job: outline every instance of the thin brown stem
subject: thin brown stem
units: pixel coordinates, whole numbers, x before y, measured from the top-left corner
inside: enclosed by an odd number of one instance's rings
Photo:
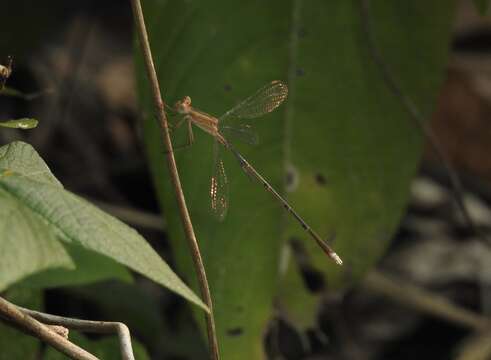
[[[154,103],[157,111],[158,119],[162,127],[164,144],[167,152],[166,156],[171,179],[176,195],[181,218],[184,229],[192,254],[194,264],[198,277],[201,294],[205,303],[208,307],[210,312],[206,314],[207,329],[210,351],[210,358],[214,360],[219,360],[219,352],[214,319],[212,301],[205,270],[198,243],[196,238],[191,220],[186,204],[172,148],[168,122],[164,109],[164,105],[150,47],[149,41],[140,0],[131,0],[135,24],[145,64],[147,74],[150,84]]]
[[[82,360],[98,360],[98,358],[83,349],[72,343],[67,339],[56,332],[46,325],[40,322],[21,310],[16,306],[8,301],[0,297],[0,316],[7,321],[13,323],[15,326],[47,343],[54,348],[73,359]]]

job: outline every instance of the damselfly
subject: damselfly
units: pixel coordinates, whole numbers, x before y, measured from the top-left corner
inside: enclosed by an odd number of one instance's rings
[[[228,183],[222,160],[219,155],[220,145],[231,151],[235,156],[244,172],[250,177],[262,184],[300,224],[311,236],[328,256],[338,264],[343,264],[340,258],[331,248],[297,213],[288,203],[253,167],[232,145],[225,137],[227,133],[237,135],[249,143],[257,143],[257,138],[249,125],[232,125],[227,122],[232,119],[250,119],[262,116],[276,109],[286,98],[288,94],[288,87],[280,81],[273,81],[260,89],[255,93],[218,118],[191,107],[191,99],[188,95],[175,104],[175,112],[184,115],[181,121],[175,127],[179,127],[182,122],[187,122],[190,144],[194,141],[192,129],[193,124],[209,134],[215,138],[213,154],[214,170],[210,187],[211,207],[214,214],[221,220],[225,217],[228,207]]]

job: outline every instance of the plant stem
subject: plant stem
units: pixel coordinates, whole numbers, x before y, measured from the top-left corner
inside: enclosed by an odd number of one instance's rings
[[[95,321],[71,318],[54,315],[23,308],[18,306],[21,311],[44,324],[51,325],[58,325],[68,329],[76,330],[84,332],[89,332],[103,334],[117,334],[120,343],[121,357],[124,360],[135,360],[133,352],[131,338],[129,329],[124,323],[118,322]]]
[[[0,297],[0,313],[1,317],[14,324],[21,329],[45,342],[72,359],[83,360],[98,360],[98,358],[83,349],[72,343],[67,339],[54,331],[46,325],[40,322],[18,308],[13,304],[6,300]]]
[[[166,115],[164,109],[164,103],[161,96],[160,88],[152,56],[147,32],[140,0],[131,0],[135,23],[144,59],[147,74],[150,84],[154,102],[163,133],[163,139],[167,154],[167,161],[172,183],[175,191],[179,208],[180,214],[184,229],[191,251],[195,267],[198,277],[200,289],[203,300],[209,308],[209,312],[206,316],[207,332],[210,350],[210,358],[214,360],[219,360],[219,355],[218,344],[216,334],[212,301],[205,270],[199,248],[185,200],[174,156]]]

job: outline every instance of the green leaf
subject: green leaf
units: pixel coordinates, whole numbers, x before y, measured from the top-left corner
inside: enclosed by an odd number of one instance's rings
[[[324,274],[326,290],[349,285],[364,275],[382,255],[398,225],[406,205],[410,184],[418,165],[422,148],[421,132],[402,104],[401,100],[390,91],[366,44],[366,37],[359,19],[348,27],[347,18],[356,19],[356,10],[347,6],[332,6],[329,10],[331,20],[327,25],[315,8],[304,8],[304,14],[310,19],[309,27],[328,26],[328,34],[343,34],[343,42],[332,38],[332,44],[336,44],[336,56],[322,50],[323,40],[314,38],[299,44],[299,63],[307,64],[313,73],[321,72],[324,67],[336,71],[327,71],[319,81],[306,81],[303,77],[295,81],[297,93],[293,106],[296,114],[304,113],[315,126],[307,126],[300,121],[292,121],[291,161],[301,181],[289,197],[300,213],[305,215],[313,224],[322,224],[317,228],[321,234],[337,234],[333,245],[346,263],[341,269],[326,263],[326,257],[317,250],[317,246],[308,241],[304,243],[311,268]],[[381,1],[370,1],[370,25],[374,40],[384,61],[405,95],[412,99],[425,118],[431,115],[443,76],[447,57],[454,4],[441,1],[431,2],[417,1],[391,4]],[[302,307],[311,303],[311,294],[304,297],[298,295],[281,299],[293,318],[302,317]],[[323,93],[323,111],[309,111],[309,107],[316,106],[308,100],[308,92]],[[305,239],[302,231],[289,224],[286,237]],[[322,151],[300,151],[312,143],[322,143]],[[305,291],[304,285],[282,290],[291,293]],[[286,278],[282,286],[291,286],[292,282]],[[311,60],[300,54],[314,54]]]
[[[83,285],[97,282],[108,279],[117,279],[126,282],[133,282],[132,274],[123,266],[109,258],[92,251],[87,250],[82,247],[72,243],[63,243],[63,246],[67,251],[72,260],[75,265],[75,269],[52,268],[36,273],[24,280],[21,284],[27,287],[50,288],[65,286],[72,286]]]
[[[57,239],[55,234],[46,225],[44,221],[21,202],[0,187],[0,242],[2,250],[0,254],[0,291],[5,289],[13,283],[29,275],[42,270],[55,267],[73,268],[74,264],[71,259]]]
[[[343,268],[331,263],[299,226],[258,184],[249,181],[231,155],[224,155],[230,187],[230,210],[224,222],[217,224],[209,214],[209,184],[212,167],[212,138],[196,129],[193,148],[175,152],[180,175],[211,285],[222,356],[228,359],[249,359],[262,357],[261,338],[269,318],[277,283],[278,256],[282,240],[296,238],[302,241],[313,268],[323,275],[328,289],[350,285],[374,265],[383,253],[401,217],[408,195],[409,183],[416,170],[421,153],[422,137],[398,99],[389,89],[368,48],[366,32],[362,25],[360,2],[340,1],[265,1],[232,2],[220,0],[204,2],[145,1],[145,14],[165,101],[170,104],[186,95],[192,97],[194,106],[208,113],[220,115],[270,80],[288,81],[290,96],[282,107],[254,123],[261,139],[261,145],[253,148],[237,144],[238,149],[274,187],[284,194],[283,176],[289,169],[293,179],[288,197],[291,204],[313,229],[324,237],[336,233],[335,248],[346,262]],[[425,116],[430,115],[443,74],[448,48],[454,3],[446,1],[379,2],[371,1],[374,38],[405,96],[411,97]],[[154,118],[150,117],[144,122],[147,150],[180,268],[192,280],[194,271],[184,239],[173,194],[162,155],[161,137]],[[154,109],[140,58],[140,101],[148,114]],[[306,290],[300,287],[284,289],[283,293]]]
[[[37,216],[27,207],[6,191],[0,188],[0,243],[2,250],[0,254],[0,291],[6,288],[11,284],[33,273],[50,268],[57,267],[74,268],[73,261],[56,238],[55,234],[48,228],[42,219]],[[48,183],[61,188],[63,187],[50,172],[47,166],[31,147],[22,143],[14,143],[0,148],[0,170],[0,179],[15,171],[38,181]]]
[[[0,147],[0,167],[3,171],[2,175],[4,176],[11,172],[15,172],[23,175],[33,180],[53,185],[62,188],[62,185],[51,172],[47,165],[32,147],[28,144],[21,142],[14,142],[7,145]]]
[[[489,8],[489,1],[487,0],[474,0],[474,3],[476,7],[481,15],[485,15],[487,12]]]
[[[30,118],[23,118],[19,119],[11,120],[0,122],[0,126],[3,127],[13,128],[27,130],[25,129],[30,129],[35,128],[38,124],[38,120]]]
[[[0,321],[0,360],[7,360],[16,359],[31,360],[38,359],[38,354],[40,351],[40,341],[34,337],[30,336],[7,324]],[[35,310],[41,310],[42,304],[42,295],[40,291],[35,291],[23,288],[16,288],[10,290],[3,295],[7,300],[16,305]]]
[[[36,215],[32,211],[3,190],[0,190],[0,196],[3,200],[0,207],[1,219],[0,224],[2,224],[0,237],[3,241],[4,250],[0,255],[0,289],[5,289],[8,285],[28,276],[22,283],[28,286],[45,287],[52,287],[87,283],[109,278],[117,278],[128,281],[131,276],[126,269],[112,260],[96,253],[85,250],[79,246],[68,244],[61,244],[52,230]],[[29,146],[23,143],[17,142],[0,148],[0,167],[9,169],[6,173],[15,171],[35,180],[44,182],[62,188],[62,186],[36,152]]]
[[[81,198],[63,189],[58,182],[54,182],[48,168],[28,144],[20,143],[15,143],[0,149],[0,193],[12,203],[16,203],[26,209],[23,218],[32,219],[38,219],[44,226],[42,238],[48,238],[47,233],[51,234],[49,239],[54,240],[54,234],[59,239],[112,258],[119,263],[125,265],[159,283],[205,309],[207,308],[200,300],[172,271],[168,266],[141,236],[134,230],[115,218],[105,213]],[[1,216],[0,221],[0,229],[5,229],[14,232],[19,226],[10,227],[7,216]],[[11,269],[5,269],[7,279],[3,282],[12,282]],[[3,204],[10,204],[2,200],[0,207],[7,215],[9,208]],[[25,166],[35,161],[40,162],[29,168]],[[11,239],[20,241],[15,233]],[[54,251],[50,248],[46,253]]]

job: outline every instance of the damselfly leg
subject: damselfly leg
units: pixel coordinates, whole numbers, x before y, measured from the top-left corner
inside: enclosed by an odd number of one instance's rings
[[[184,122],[186,125],[186,132],[187,140],[183,143],[175,145],[173,143],[173,151],[186,148],[191,146],[194,142],[194,135],[192,125],[192,120],[188,115],[184,115],[178,120],[176,124],[168,123],[169,130],[171,134],[175,134],[177,130],[181,128]],[[165,107],[174,113],[174,109],[165,104]],[[167,151],[163,150],[163,154],[169,153]],[[162,125],[158,123],[160,127]],[[157,122],[159,120],[156,118]]]

